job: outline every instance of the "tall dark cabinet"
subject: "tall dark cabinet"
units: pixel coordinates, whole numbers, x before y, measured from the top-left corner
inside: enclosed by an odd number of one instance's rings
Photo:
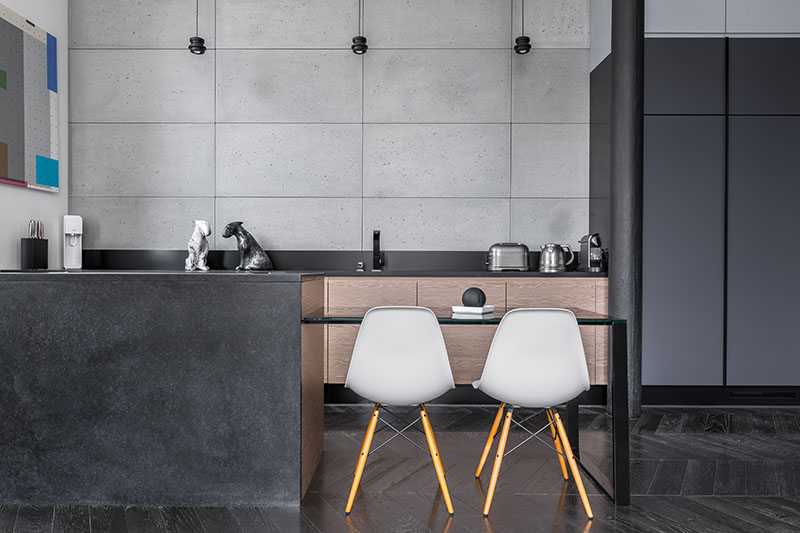
[[[728,283],[727,385],[791,386],[800,385],[800,346],[798,332],[800,325],[800,278],[797,225],[800,202],[800,116],[731,116],[729,120]]]
[[[725,158],[726,154],[725,99],[725,39],[646,39],[645,52],[644,186],[643,193],[643,266],[642,373],[643,385],[723,385],[725,229]]]
[[[800,278],[797,265],[800,261],[796,226],[800,191],[800,52],[800,38],[775,38],[771,39],[731,39],[729,47],[729,110],[728,138],[729,146],[728,197],[728,318],[727,380],[729,385],[776,386],[800,386],[800,349],[797,332],[800,315]]]
[[[800,349],[795,331],[800,325],[800,279],[796,265],[800,263],[800,249],[794,223],[800,202],[800,60],[800,38],[725,38],[648,39],[645,48],[645,70],[643,332],[643,385],[800,386]]]
[[[647,116],[644,123],[645,143],[644,150],[643,263],[643,385],[722,385],[724,292],[725,116]]]

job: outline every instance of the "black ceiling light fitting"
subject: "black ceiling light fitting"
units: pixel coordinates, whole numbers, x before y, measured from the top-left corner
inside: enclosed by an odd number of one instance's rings
[[[362,55],[366,53],[368,49],[367,38],[363,36],[362,18],[363,4],[363,0],[359,0],[359,13],[358,20],[359,26],[358,30],[360,35],[353,37],[352,42],[351,49],[355,54]]]
[[[525,0],[522,0],[521,18],[522,22],[522,35],[516,38],[514,48],[513,46],[514,51],[518,54],[526,54],[531,51],[530,37],[526,36],[524,28],[525,21],[524,16]]]
[[[196,31],[195,36],[189,38],[189,44],[188,48],[192,54],[201,55],[206,52],[205,40],[201,37],[198,36],[199,32],[199,0],[196,0]]]

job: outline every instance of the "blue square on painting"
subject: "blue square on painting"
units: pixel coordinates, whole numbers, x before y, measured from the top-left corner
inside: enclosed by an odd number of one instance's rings
[[[41,186],[54,187],[59,187],[58,160],[48,158],[41,156],[36,156],[36,184]]]

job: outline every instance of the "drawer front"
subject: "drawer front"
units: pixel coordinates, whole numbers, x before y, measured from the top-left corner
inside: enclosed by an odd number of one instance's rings
[[[455,384],[469,384],[480,378],[497,325],[443,325],[442,329]]]
[[[495,306],[495,316],[499,317],[505,313],[506,307],[506,281],[490,280],[483,278],[420,278],[417,283],[418,297],[418,305],[430,308],[440,317],[448,317],[452,315],[452,305],[462,305],[462,296],[465,290],[471,287],[476,287],[482,290],[486,295],[486,303]]]
[[[547,279],[509,280],[507,284],[507,305],[508,309],[528,307],[551,307],[575,309],[582,309],[595,312],[596,283],[593,278],[573,279]]]
[[[345,383],[352,354],[359,328],[358,324],[328,324],[328,333],[327,382],[334,384],[341,384]]]
[[[480,378],[497,326],[493,325],[464,326],[454,325],[443,325],[442,329],[454,378],[455,384],[469,384]],[[580,332],[584,347],[589,378],[591,384],[596,384],[596,335],[598,328],[594,326],[580,326]]]
[[[609,342],[609,327],[596,327],[596,337],[595,380],[591,383],[599,385],[608,385],[608,379]]]
[[[442,329],[455,384],[469,384],[480,378],[497,326],[493,325],[442,325]],[[344,384],[359,328],[356,324],[329,324],[327,328],[327,383],[336,384]],[[605,384],[605,375],[606,367],[605,358],[596,358],[596,335],[604,329],[593,326],[580,326],[591,384]],[[607,335],[604,339],[607,344]]]
[[[480,377],[497,325],[477,325],[473,326],[451,325],[443,325],[442,330],[454,379],[457,384],[469,384]],[[358,332],[358,325],[344,325],[330,324],[328,328],[328,383],[341,384],[345,382],[353,350]]]
[[[607,279],[525,279],[486,280],[479,278],[405,278],[381,279],[328,277],[327,316],[362,316],[369,308],[380,305],[418,305],[432,308],[438,317],[451,315],[450,306],[460,303],[461,293],[472,285],[481,288],[487,295],[487,303],[495,304],[498,317],[508,309],[523,307],[567,307],[607,313],[608,285]],[[443,325],[442,329],[455,382],[459,384],[469,384],[480,377],[497,325]],[[326,326],[326,383],[344,384],[359,327],[355,324],[331,324]],[[594,384],[607,384],[608,328],[603,326],[580,326],[590,380]]]
[[[372,307],[392,305],[407,306],[417,306],[416,292],[417,288],[416,280],[400,278],[383,278],[379,279],[371,278],[329,277],[327,281],[327,300],[326,315],[333,317],[362,316]]]
[[[595,380],[591,383],[601,385],[607,385],[608,381],[609,336],[609,326],[594,326],[596,333],[595,360]],[[602,314],[608,314],[608,279],[601,279],[596,281],[595,289],[596,293],[596,312]]]
[[[608,303],[609,299],[608,292],[608,279],[602,279],[595,282],[595,295],[596,301],[595,312],[603,314],[608,314]]]
[[[591,384],[595,384],[597,359],[596,354],[596,336],[598,328],[597,326],[579,326],[580,334],[582,339],[590,382]]]

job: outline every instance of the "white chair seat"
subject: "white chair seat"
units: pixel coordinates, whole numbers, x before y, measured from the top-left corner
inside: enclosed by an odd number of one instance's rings
[[[413,405],[430,401],[455,387],[444,341],[436,316],[430,309],[419,307],[399,307],[377,307],[369,310],[365,315],[359,330],[347,376],[345,386],[366,399],[386,405]]]
[[[514,309],[504,316],[496,332],[480,379],[472,383],[473,387],[502,402],[520,407],[547,408],[568,402],[590,387],[588,371],[577,321],[573,313],[565,309]]]

